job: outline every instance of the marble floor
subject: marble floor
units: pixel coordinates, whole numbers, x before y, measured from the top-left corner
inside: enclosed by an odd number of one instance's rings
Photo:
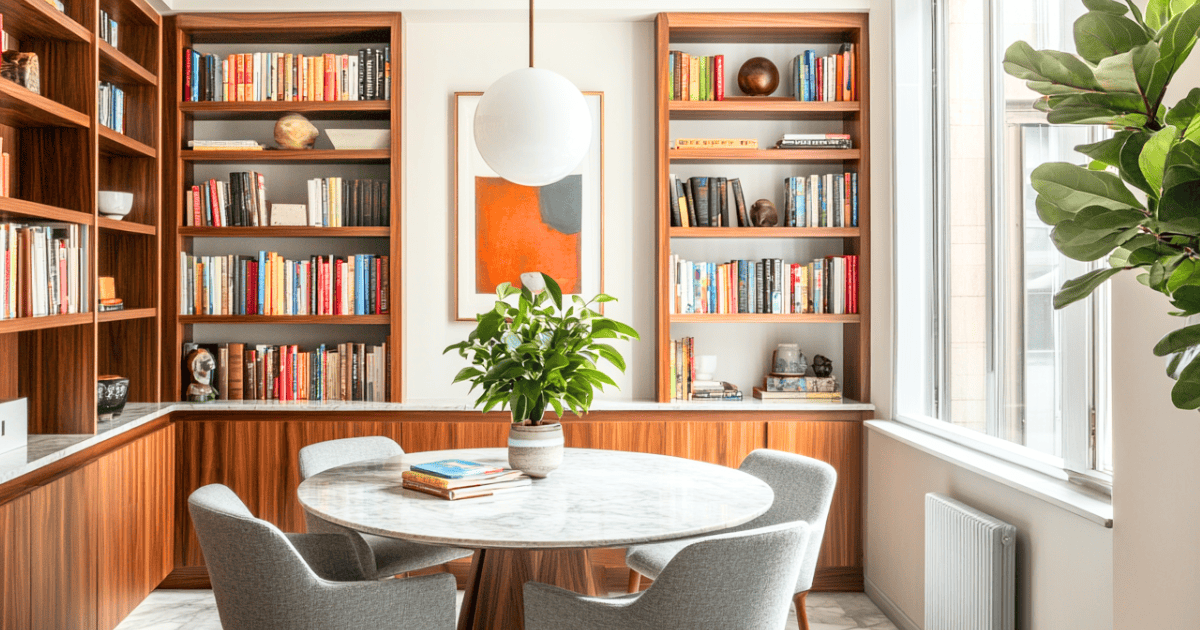
[[[221,626],[211,590],[159,590],[154,592],[118,626],[116,630],[220,630]],[[854,629],[897,630],[894,626],[863,593],[814,593],[809,595],[807,605],[811,630],[850,630]],[[797,630],[796,618],[791,615],[786,630]],[[461,605],[463,593],[459,590],[458,598]]]

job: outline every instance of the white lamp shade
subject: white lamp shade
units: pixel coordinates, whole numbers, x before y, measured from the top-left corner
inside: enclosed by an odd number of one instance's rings
[[[592,121],[588,105],[581,92],[567,79],[553,72],[538,68],[523,68],[505,75],[490,86],[480,98],[474,118],[474,135],[477,148],[488,166],[504,179],[521,185],[542,186],[557,182],[576,169],[587,153],[592,135]]]

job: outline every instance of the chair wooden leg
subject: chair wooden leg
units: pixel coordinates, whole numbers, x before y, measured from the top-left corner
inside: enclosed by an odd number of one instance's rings
[[[636,593],[640,590],[641,578],[642,578],[641,574],[631,568],[628,582],[627,593]]]
[[[808,590],[794,595],[794,602],[796,611],[798,626],[799,630],[809,630],[809,625],[805,603]]]

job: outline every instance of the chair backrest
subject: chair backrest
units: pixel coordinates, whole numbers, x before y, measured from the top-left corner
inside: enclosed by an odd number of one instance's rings
[[[256,620],[286,618],[293,600],[280,591],[299,591],[318,582],[318,578],[295,548],[278,528],[272,524],[254,517],[233,491],[224,485],[212,484],[197,489],[188,497],[189,509],[205,560],[223,624],[228,629],[252,628]]]
[[[331,440],[310,445],[302,448],[299,453],[299,465],[302,481],[328,469],[363,460],[387,458],[404,454],[403,449],[392,439],[380,436],[369,436]]]
[[[811,530],[795,591],[797,593],[810,590],[836,483],[836,471],[828,463],[796,454],[767,449],[759,449],[750,453],[740,466],[740,470],[759,478],[772,487],[775,495],[773,505],[767,513],[741,527],[737,531],[797,521],[809,523]]]
[[[810,527],[805,522],[794,522],[711,537],[685,547],[669,562],[650,587],[630,608],[640,627],[651,627],[666,630],[703,628],[711,630],[777,630],[785,626],[804,549],[809,537]]]

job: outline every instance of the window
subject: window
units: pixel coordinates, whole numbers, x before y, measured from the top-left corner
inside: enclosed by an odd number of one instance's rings
[[[1104,290],[1063,310],[1053,310],[1052,297],[1064,281],[1089,271],[1090,265],[1060,255],[1049,240],[1050,228],[1039,220],[1029,174],[1046,161],[1084,162],[1072,147],[1104,138],[1105,127],[1053,126],[1032,106],[1037,95],[1002,71],[1004,49],[1020,38],[1036,47],[1074,50],[1072,23],[1086,10],[1079,0],[898,0],[896,11],[896,49],[918,52],[897,56],[896,276],[897,326],[896,412],[898,416],[923,422],[932,429],[1047,470],[1068,470],[1101,483],[1112,468],[1107,428],[1108,366],[1107,296]]]

